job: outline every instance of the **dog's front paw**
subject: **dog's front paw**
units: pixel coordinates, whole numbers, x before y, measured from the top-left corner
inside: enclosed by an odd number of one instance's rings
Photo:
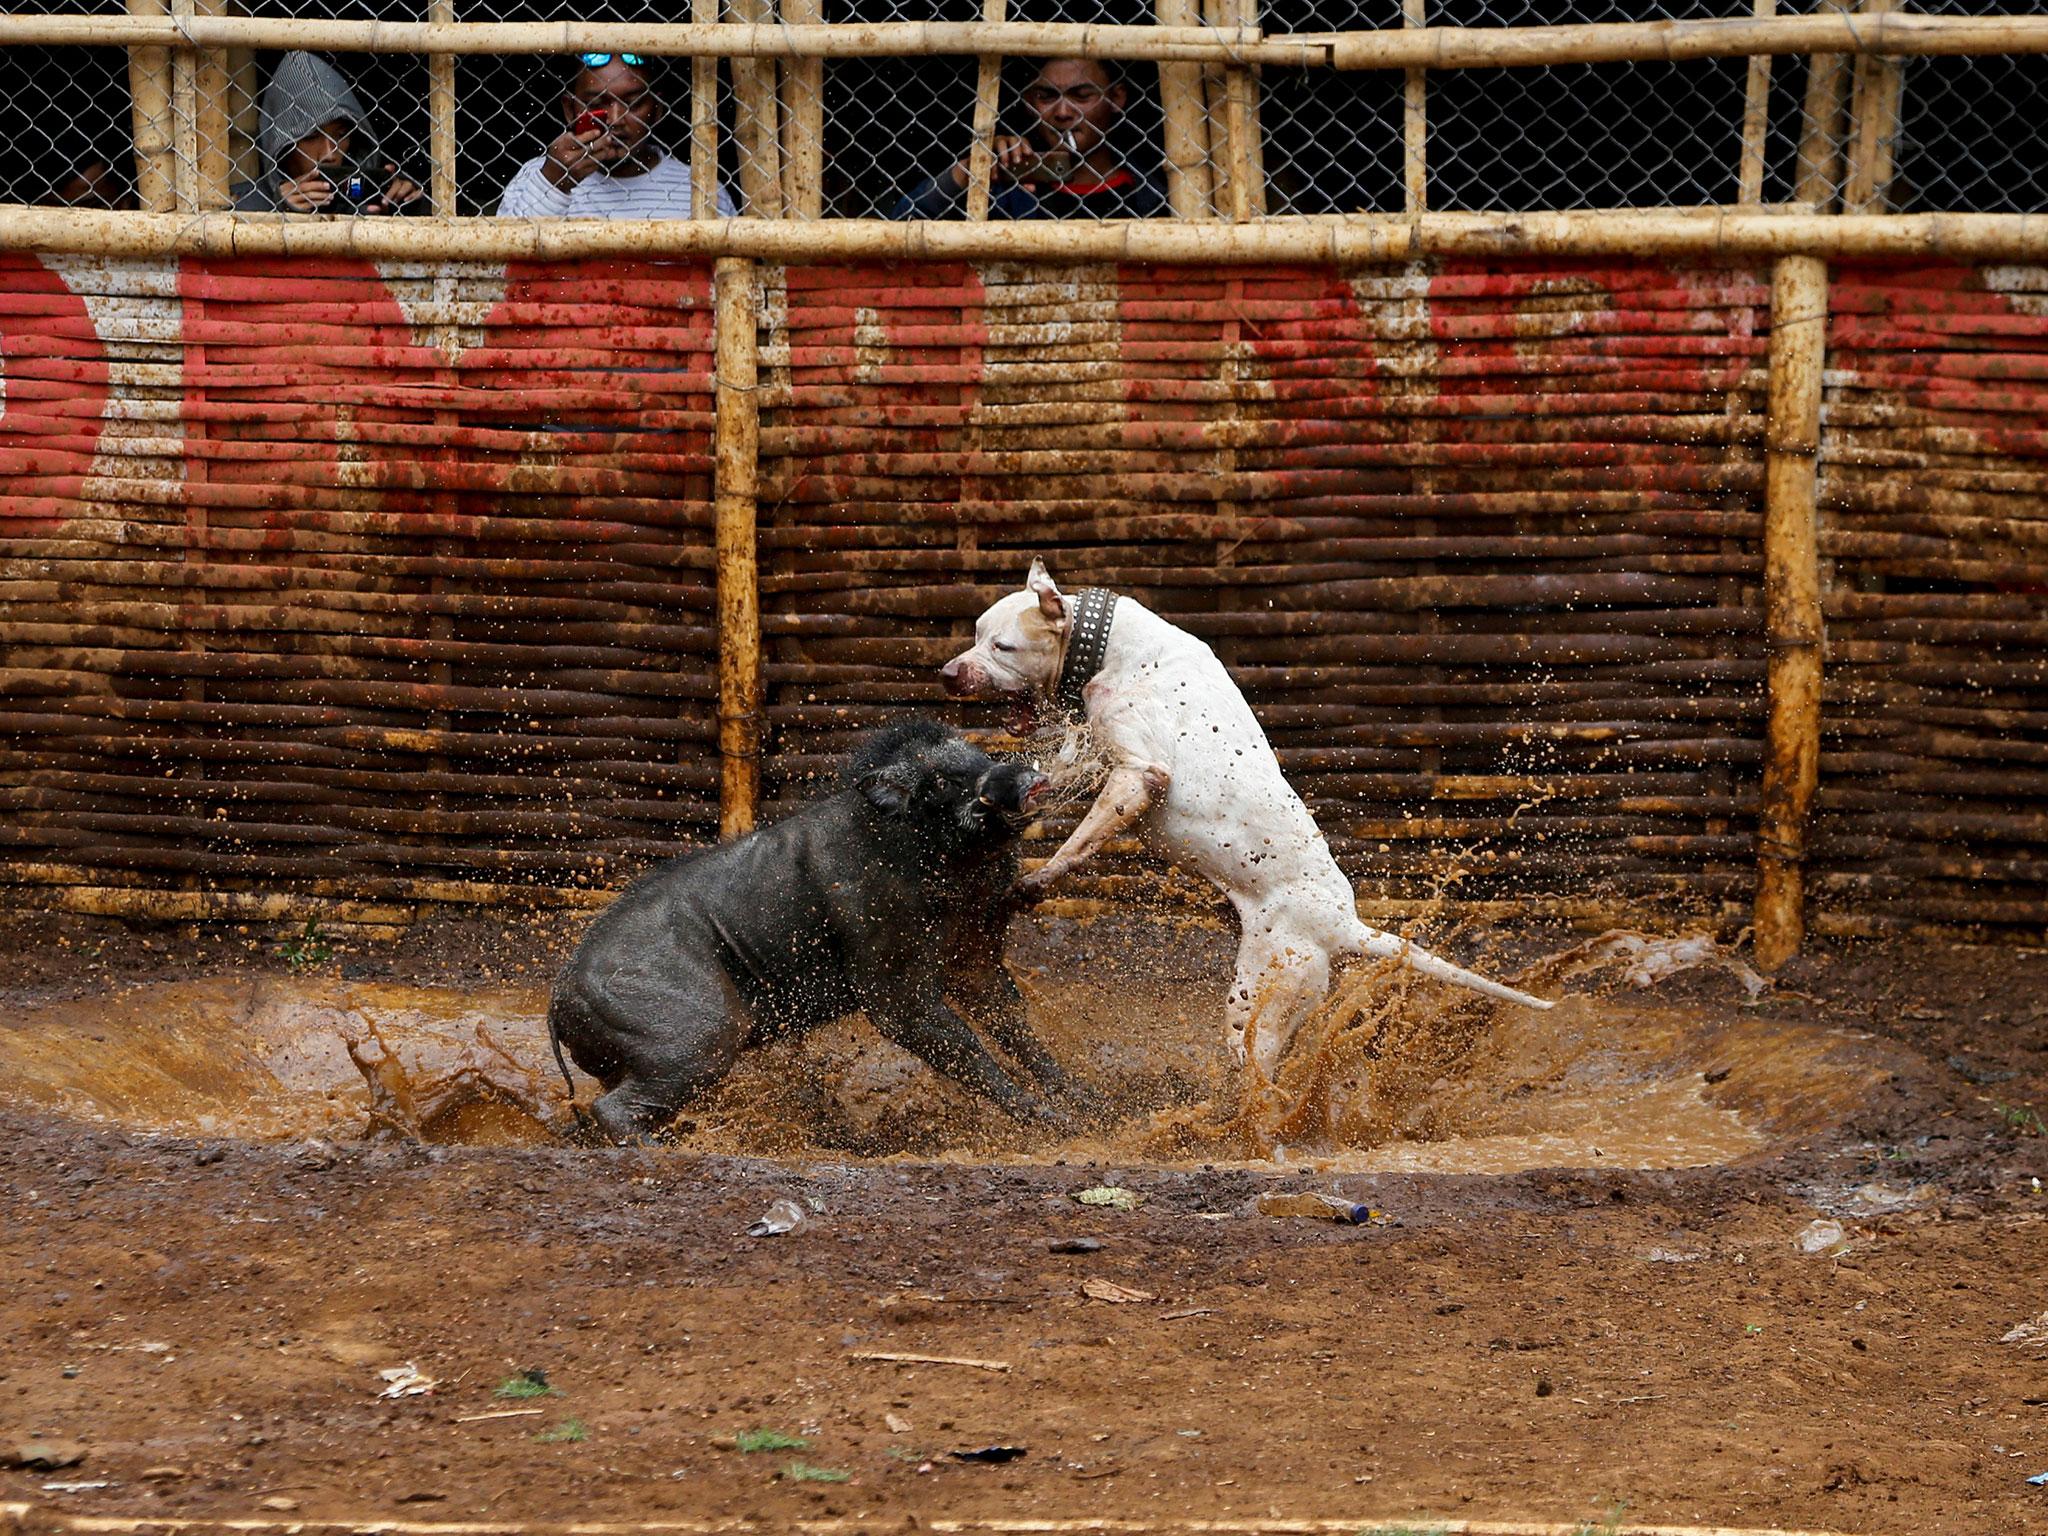
[[[1044,866],[1020,877],[1010,888],[1010,899],[1015,906],[1024,907],[1035,905],[1044,899],[1051,884],[1058,874]]]

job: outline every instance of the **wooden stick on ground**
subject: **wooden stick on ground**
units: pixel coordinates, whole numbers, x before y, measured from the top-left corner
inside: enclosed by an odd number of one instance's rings
[[[1007,1361],[966,1357],[955,1357],[908,1353],[869,1351],[855,1351],[848,1356],[852,1360],[916,1364],[949,1365],[968,1367],[998,1372],[1009,1372],[1013,1366]]]
[[[1759,873],[1754,913],[1756,955],[1761,968],[1775,970],[1797,953],[1804,933],[1803,865],[1808,812],[1817,782],[1821,716],[1821,678],[1824,638],[1817,551],[1817,472],[1828,297],[1827,267],[1812,257],[1782,258],[1774,267],[1766,455],[1765,590],[1769,644],[1767,753],[1756,837]]]

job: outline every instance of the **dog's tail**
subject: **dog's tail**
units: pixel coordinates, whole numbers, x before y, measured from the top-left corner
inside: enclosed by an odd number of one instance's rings
[[[1381,958],[1394,959],[1414,971],[1506,1001],[1541,1010],[1552,1009],[1555,1004],[1490,979],[1446,960],[1399,936],[1370,927],[1360,921],[1353,942],[1354,952]]]

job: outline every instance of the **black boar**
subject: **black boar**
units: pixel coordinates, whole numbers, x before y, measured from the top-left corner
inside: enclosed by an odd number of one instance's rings
[[[666,863],[628,888],[593,923],[555,985],[548,1020],[551,1038],[607,1089],[592,1107],[599,1131],[615,1142],[639,1141],[726,1073],[744,1045],[797,1033],[859,1010],[885,1036],[1018,1119],[1066,1125],[1067,1113],[1017,1083],[946,1000],[948,992],[1045,1091],[1086,1100],[1031,1032],[1016,987],[999,961],[1017,840],[1047,780],[1025,764],[996,762],[936,720],[914,716],[878,730],[848,759],[839,791],[730,844]]]

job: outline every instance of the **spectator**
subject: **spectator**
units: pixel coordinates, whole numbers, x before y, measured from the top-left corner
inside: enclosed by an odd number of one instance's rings
[[[586,53],[579,56],[577,71],[559,105],[565,127],[541,155],[524,163],[507,183],[497,208],[500,217],[542,217],[679,219],[693,216],[692,180],[689,164],[669,154],[655,134],[667,110],[656,90],[658,63],[635,54]],[[736,212],[729,193],[721,186],[716,191],[717,213],[728,218]]]
[[[106,210],[133,210],[137,205],[133,185],[119,167],[119,156],[109,150],[79,142],[60,147],[58,162],[67,168],[59,171],[39,201],[44,205]]]
[[[296,51],[283,55],[261,99],[260,143],[266,170],[257,180],[234,188],[234,207],[239,211],[280,211],[384,214],[409,212],[421,199],[424,190],[393,163],[366,150],[369,166],[350,157],[366,112],[346,81],[331,65],[311,53]]]
[[[1054,59],[1043,61],[1022,97],[1035,119],[1027,137],[998,136],[994,141],[991,218],[1145,218],[1167,212],[1167,194],[1156,178],[1127,166],[1109,141],[1128,100],[1127,87],[1112,65],[1096,60]],[[961,215],[970,173],[970,161],[963,158],[904,197],[891,213],[897,219],[939,219]]]

